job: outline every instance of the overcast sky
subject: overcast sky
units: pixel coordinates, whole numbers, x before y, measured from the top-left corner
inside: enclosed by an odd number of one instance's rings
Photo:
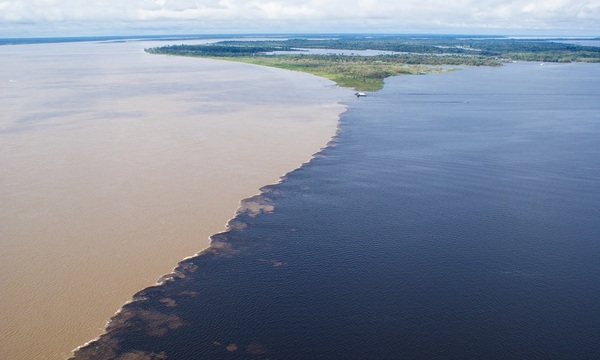
[[[174,34],[249,33],[332,32],[496,34],[600,36],[600,0],[236,0],[0,0],[0,37],[30,36]]]

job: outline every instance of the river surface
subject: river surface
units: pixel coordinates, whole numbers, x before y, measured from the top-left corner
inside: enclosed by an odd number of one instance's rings
[[[497,68],[470,68],[450,73],[390,78],[383,90],[353,101],[341,120],[339,132],[332,144],[308,164],[289,174],[281,184],[264,188],[261,195],[247,200],[227,232],[213,236],[213,246],[199,256],[185,260],[161,285],[143,290],[111,322],[107,334],[78,353],[77,359],[123,357],[164,359],[220,358],[321,359],[596,359],[600,353],[600,280],[600,85],[600,65],[516,63]]]
[[[210,235],[223,230],[242,199],[256,194],[261,186],[278,182],[281,175],[301,165],[324,146],[335,133],[342,106],[337,102],[352,97],[352,92],[334,87],[330,81],[305,74],[244,64],[146,54],[142,49],[169,42],[117,41],[0,45],[0,358],[15,360],[64,360],[74,348],[101,334],[108,320],[132,295],[171,271],[179,261],[208,247]]]

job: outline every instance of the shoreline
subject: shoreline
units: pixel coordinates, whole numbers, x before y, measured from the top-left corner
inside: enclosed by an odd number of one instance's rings
[[[8,119],[33,118],[37,121],[0,123],[0,133],[9,151],[0,158],[1,165],[14,169],[4,181],[2,238],[15,241],[19,248],[7,243],[8,253],[19,255],[5,262],[7,291],[3,306],[8,318],[0,330],[9,336],[2,340],[1,356],[17,360],[63,359],[72,355],[72,349],[104,331],[106,321],[138,291],[158,282],[182,260],[210,248],[209,237],[224,230],[241,205],[240,201],[306,163],[336,134],[340,115],[347,107],[341,103],[352,93],[316,76],[229,62],[155,57],[138,50],[147,44],[95,44],[73,43],[0,48],[6,58],[19,65],[11,81],[0,85],[11,90],[19,107],[6,106]],[[53,75],[59,71],[65,75],[59,80]],[[19,206],[27,217],[18,216]],[[29,221],[34,217],[44,221]]]

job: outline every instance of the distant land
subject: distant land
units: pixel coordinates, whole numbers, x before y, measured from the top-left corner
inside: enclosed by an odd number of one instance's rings
[[[161,41],[222,40],[202,45],[170,45],[145,49],[147,53],[212,58],[249,63],[305,72],[332,80],[341,86],[364,91],[375,91],[383,88],[383,80],[390,76],[406,74],[421,74],[452,70],[459,66],[500,66],[504,63],[515,61],[560,62],[577,62],[600,63],[600,47],[572,43],[577,40],[600,41],[600,37],[529,37],[476,35],[366,34],[206,34],[200,35],[186,34],[181,35],[148,35],[73,37],[1,38],[0,45],[95,41],[102,42],[139,41],[155,40]]]
[[[173,45],[146,49],[148,53],[215,58],[237,61],[305,72],[324,77],[334,81],[340,86],[353,88],[357,90],[374,91],[382,88],[384,79],[390,76],[405,74],[420,74],[449,70],[448,66],[499,66],[503,63],[515,61],[564,62],[600,62],[600,48],[567,43],[571,38],[528,38],[473,36],[389,35],[329,35],[321,37],[313,36],[271,40],[229,40],[203,45]],[[368,56],[360,52],[369,52]]]
[[[71,37],[35,37],[13,38],[0,38],[0,45],[40,44],[45,43],[85,42],[89,42],[102,41],[107,42],[141,40],[162,40],[166,41],[171,40],[187,40],[208,38],[212,39],[219,38],[226,38],[230,39],[235,36],[229,35],[212,35],[208,36],[196,35],[124,35],[120,36],[93,36]]]

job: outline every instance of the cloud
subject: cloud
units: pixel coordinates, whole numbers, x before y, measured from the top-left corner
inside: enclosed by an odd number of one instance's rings
[[[229,30],[243,32],[327,31],[344,32],[403,32],[411,30],[430,32],[442,29],[458,32],[471,30],[496,29],[498,33],[508,29],[521,29],[525,31],[559,31],[573,29],[597,34],[600,29],[600,0],[452,0],[235,0],[88,0],[0,0],[0,30],[19,27],[33,30],[45,27],[52,29],[62,28],[99,29],[122,31],[128,29],[161,29],[175,31],[188,28],[194,32],[212,32],[220,30]]]

